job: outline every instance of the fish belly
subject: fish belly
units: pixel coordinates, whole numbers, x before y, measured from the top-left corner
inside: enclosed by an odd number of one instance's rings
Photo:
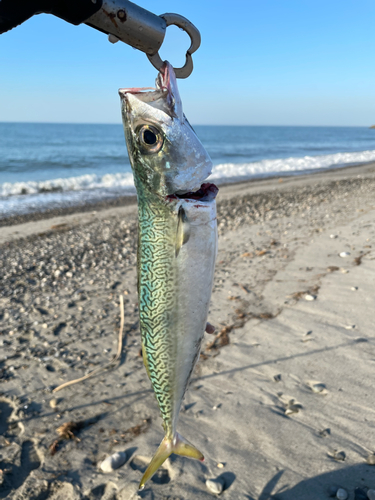
[[[199,355],[202,339],[204,334],[212,288],[217,246],[216,207],[215,201],[207,202],[199,202],[195,200],[180,200],[173,208],[160,204],[143,203],[139,205],[138,287],[139,295],[140,322],[144,362],[154,390],[164,423],[166,435],[172,437],[175,433],[180,406],[190,377]],[[182,229],[189,236],[184,239],[185,243],[176,252],[178,225],[178,215],[182,208],[185,215]]]
[[[175,333],[175,340],[177,344],[176,369],[174,388],[174,396],[176,412],[173,417],[173,427],[175,431],[181,403],[193,370],[198,359],[205,330],[213,284],[215,263],[217,252],[217,237],[216,202],[199,202],[195,200],[183,200],[182,207],[185,211],[187,228],[189,239],[181,248],[176,261],[178,278],[177,299],[178,316],[177,321],[178,326]]]

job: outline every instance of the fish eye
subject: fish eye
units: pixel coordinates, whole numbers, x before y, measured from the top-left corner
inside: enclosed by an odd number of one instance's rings
[[[143,131],[143,140],[146,144],[150,145],[154,145],[157,141],[157,135],[151,130],[147,129]]]
[[[157,153],[161,148],[163,144],[163,136],[161,132],[155,127],[150,125],[144,125],[139,128],[138,135],[143,151],[149,153]]]

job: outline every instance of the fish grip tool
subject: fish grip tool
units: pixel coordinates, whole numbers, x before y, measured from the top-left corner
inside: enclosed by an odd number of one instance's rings
[[[121,41],[145,53],[155,68],[160,71],[164,63],[159,54],[159,50],[163,43],[168,25],[176,25],[190,36],[191,44],[187,51],[185,64],[180,68],[174,68],[177,78],[187,78],[193,70],[192,54],[200,47],[201,38],[198,29],[186,18],[178,14],[168,13],[158,16],[128,0],[0,0],[0,35],[14,28],[36,14],[47,13],[54,15],[74,25],[85,24],[107,34],[110,42],[114,43]]]
[[[193,65],[192,54],[200,47],[201,39],[199,30],[187,19],[179,14],[167,13],[158,16],[127,0],[102,0],[101,8],[84,23],[108,34],[109,41],[113,43],[121,41],[145,53],[152,64],[159,72],[164,63],[159,54],[159,50],[163,43],[168,26],[175,25],[186,32],[190,36],[191,44],[186,54],[185,64],[180,68],[174,68],[176,78],[187,78],[193,72]]]

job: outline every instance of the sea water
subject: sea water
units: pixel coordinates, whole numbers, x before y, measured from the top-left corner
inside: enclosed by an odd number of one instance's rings
[[[124,136],[122,125],[14,123],[0,123],[0,217],[86,203],[127,195],[134,195],[135,191]],[[195,130],[212,159],[214,167],[210,179],[217,184],[242,181],[260,177],[290,175],[375,161],[375,130],[363,127],[218,126],[194,126]]]

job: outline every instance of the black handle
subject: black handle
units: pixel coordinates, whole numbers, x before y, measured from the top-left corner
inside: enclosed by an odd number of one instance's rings
[[[10,0],[0,0],[0,34],[10,30],[19,25],[34,15],[41,13],[50,13],[72,24],[77,25],[85,21],[99,10],[102,4],[102,0]]]

